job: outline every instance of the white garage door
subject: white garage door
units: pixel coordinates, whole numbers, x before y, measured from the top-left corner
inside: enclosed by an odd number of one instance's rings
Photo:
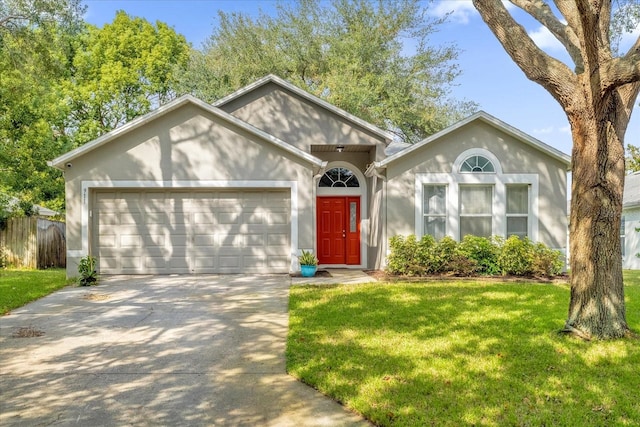
[[[288,272],[290,264],[290,191],[270,191],[263,189],[255,190],[221,191],[113,190],[95,192],[92,216],[93,252],[98,257],[100,274],[139,274],[277,272]]]

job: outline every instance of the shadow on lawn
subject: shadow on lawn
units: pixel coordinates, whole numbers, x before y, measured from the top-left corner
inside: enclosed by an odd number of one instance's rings
[[[640,376],[636,374],[640,356],[640,341],[586,343],[558,335],[566,314],[569,291],[566,286],[513,284],[503,285],[466,282],[353,287],[318,290],[310,288],[297,290],[291,304],[292,315],[289,342],[289,369],[302,379],[353,407],[380,425],[505,425],[583,425],[632,424],[640,420],[640,406],[632,390],[640,390]]]

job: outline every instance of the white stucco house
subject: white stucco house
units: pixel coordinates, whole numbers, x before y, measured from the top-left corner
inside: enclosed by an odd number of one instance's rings
[[[191,96],[183,96],[50,162],[51,166],[64,170],[66,184],[68,275],[76,275],[78,260],[90,253],[98,258],[100,274],[163,274],[263,272],[280,273],[298,271],[297,256],[303,248],[317,254],[321,265],[372,269],[383,267],[391,235],[407,234],[461,237],[466,234],[507,236],[517,234],[566,252],[567,230],[567,171],[570,165],[569,156],[482,111],[407,148],[392,142],[393,135],[342,110],[271,74],[211,105]]]

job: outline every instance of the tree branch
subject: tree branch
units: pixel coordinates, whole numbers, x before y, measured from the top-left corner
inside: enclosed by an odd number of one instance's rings
[[[605,92],[615,89],[626,84],[640,81],[640,52],[636,48],[636,52],[630,55],[628,54],[620,58],[614,58],[607,62],[604,67],[604,75],[606,79],[603,83],[602,91]]]
[[[15,23],[12,21],[23,20],[27,20],[28,18],[27,16],[21,15],[10,15],[0,18],[0,28],[5,27],[9,25]]]
[[[541,0],[510,0],[511,3],[519,7],[528,13],[550,31],[560,42],[565,48],[574,62],[576,69],[576,74],[580,72],[583,68],[583,63],[580,48],[580,44],[576,34],[571,27],[559,21],[547,3]]]
[[[575,74],[562,62],[546,54],[536,45],[522,26],[516,22],[506,9],[501,0],[473,0],[473,4],[496,37],[510,56],[530,80],[537,82],[541,85],[565,108],[570,105],[573,96],[577,89],[577,79]]]

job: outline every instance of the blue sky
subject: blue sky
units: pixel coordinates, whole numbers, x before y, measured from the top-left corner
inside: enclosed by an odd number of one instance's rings
[[[441,0],[434,3],[429,12],[434,16],[441,16],[448,12],[452,12],[447,21],[431,39],[435,45],[454,44],[462,51],[457,61],[463,71],[452,94],[455,98],[474,101],[486,112],[568,154],[571,152],[571,136],[566,116],[558,104],[541,86],[528,80],[517,66],[511,60],[472,6],[470,0]],[[125,10],[129,15],[143,17],[152,22],[163,21],[185,36],[196,49],[211,35],[216,24],[218,10],[229,12],[243,12],[256,15],[260,9],[267,13],[272,10],[276,1],[266,0],[231,0],[84,0],[87,6],[86,21],[98,26],[112,21],[117,10]],[[568,58],[557,41],[537,23],[520,11],[516,16],[538,44],[550,54],[564,60]],[[636,107],[626,134],[626,143],[640,146],[640,107]],[[627,47],[639,35],[640,30],[625,37]]]

